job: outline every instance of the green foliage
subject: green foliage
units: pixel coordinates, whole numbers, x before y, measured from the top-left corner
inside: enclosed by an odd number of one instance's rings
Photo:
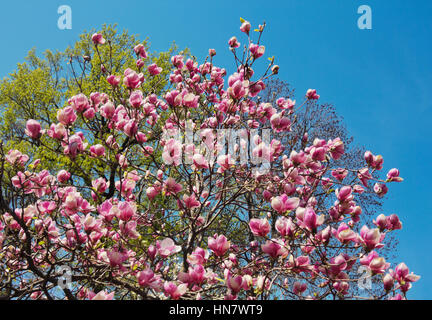
[[[101,30],[91,30],[80,35],[79,40],[62,52],[46,50],[40,58],[37,54],[35,49],[30,50],[24,62],[18,64],[16,70],[0,81],[0,138],[6,150],[17,149],[35,159],[41,159],[41,167],[55,171],[66,168],[74,175],[86,180],[94,174],[109,170],[96,160],[79,157],[73,161],[66,156],[61,156],[54,151],[60,149],[61,145],[52,145],[54,140],[50,139],[50,149],[36,145],[24,134],[25,122],[29,119],[37,119],[46,130],[51,123],[56,123],[56,111],[66,105],[69,98],[79,93],[83,93],[88,96],[93,92],[103,92],[111,94],[113,90],[106,80],[106,74],[121,75],[126,68],[135,68],[136,56],[132,48],[141,42],[149,53],[142,71],[146,78],[143,88],[144,93],[152,91],[157,94],[162,94],[168,87],[168,76],[171,68],[170,57],[177,49],[174,42],[167,52],[154,53],[150,52],[148,40],[140,41],[137,35],[130,35],[127,30],[119,31],[116,25],[104,25]],[[96,32],[101,33],[107,41],[106,45],[95,47],[91,40],[91,35]],[[163,68],[162,74],[150,78],[147,68],[152,62]],[[83,119],[78,119],[78,129],[85,133],[88,129]],[[125,101],[129,94],[124,88],[118,102]],[[102,64],[108,72],[104,74],[101,69]],[[87,141],[92,145],[98,141]]]

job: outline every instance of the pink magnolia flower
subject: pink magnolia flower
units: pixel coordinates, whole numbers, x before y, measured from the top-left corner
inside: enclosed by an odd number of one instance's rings
[[[360,259],[360,263],[363,265],[368,266],[371,271],[376,274],[381,274],[385,272],[385,270],[389,268],[390,264],[386,262],[384,258],[379,256],[375,251],[371,251],[368,255]]]
[[[271,228],[269,223],[267,219],[255,219],[255,218],[250,220],[249,225],[253,234],[257,236],[261,236],[263,237],[267,235],[270,231]]]
[[[386,221],[388,230],[395,230],[402,229],[402,224],[399,218],[396,214],[392,214],[386,218]]]
[[[289,118],[285,117],[282,116],[282,113],[276,113],[271,116],[270,121],[273,130],[275,130],[275,132],[279,132],[288,131],[290,130],[291,122]]]
[[[230,38],[228,42],[229,46],[232,48],[237,48],[241,45],[240,44],[235,36],[234,36]]]
[[[183,68],[184,64],[183,60],[183,56],[181,55],[176,55],[172,57],[171,58],[171,62],[176,68],[181,69]]]
[[[231,168],[230,167],[234,165],[236,163],[231,159],[231,155],[229,154],[227,155],[220,155],[217,159],[217,164],[221,165],[220,166],[220,168],[218,170],[219,173],[222,173],[227,170]]]
[[[228,92],[231,97],[235,99],[240,99],[244,97],[248,92],[247,87],[248,89],[248,81],[237,80],[228,88]]]
[[[307,288],[307,284],[296,281],[293,285],[293,290],[294,294],[298,295],[302,295],[303,293]]]
[[[388,191],[388,187],[384,184],[382,183],[375,183],[374,187],[374,191],[379,197],[383,197]]]
[[[340,168],[332,170],[331,175],[336,179],[340,181],[341,181],[347,176],[348,172],[346,169],[342,168]]]
[[[196,198],[194,194],[193,194],[189,196],[185,194],[183,196],[183,201],[186,207],[187,208],[191,209],[195,208],[200,207],[201,204],[200,203]]]
[[[336,192],[335,192],[338,199],[341,203],[344,202],[348,202],[353,200],[352,192],[352,188],[349,186],[345,186],[340,189],[337,189]]]
[[[69,103],[76,112],[81,113],[88,109],[90,106],[89,100],[88,99],[84,94],[80,93],[80,94],[74,96],[68,101]]]
[[[35,120],[31,119],[26,122],[26,126],[25,133],[33,139],[39,139],[42,134],[41,131],[41,125]]]
[[[92,40],[95,45],[97,45],[101,44],[101,45],[105,44],[106,41],[105,40],[102,35],[103,34],[98,33],[94,33],[92,36]]]
[[[384,246],[385,245],[381,243],[385,236],[385,233],[381,234],[381,233],[378,228],[370,229],[365,225],[361,228],[360,233],[360,241],[369,249],[376,249],[380,248]]]
[[[126,201],[123,201],[118,204],[118,205],[117,217],[121,220],[126,221],[130,220],[136,213],[137,208],[135,203]]]
[[[318,218],[315,212],[312,208],[308,207],[305,212],[302,221],[305,227],[311,231],[315,232],[318,225],[319,225]]]
[[[114,291],[108,294],[105,290],[102,290],[95,294],[93,292],[90,294],[89,295],[89,299],[94,300],[112,300],[114,296]]]
[[[181,184],[177,183],[174,178],[170,177],[164,182],[165,192],[165,194],[168,195],[175,195],[180,192],[183,188],[182,188]]]
[[[143,95],[142,91],[138,90],[136,90],[132,92],[129,98],[129,102],[133,108],[139,108],[143,103]]]
[[[75,112],[71,106],[69,106],[62,109],[59,109],[57,112],[57,120],[62,124],[66,126],[73,124],[76,121],[77,117],[75,113]]]
[[[265,51],[265,47],[261,45],[251,43],[249,47],[249,49],[254,59],[257,59],[263,55],[264,55]]]
[[[393,278],[390,274],[386,274],[383,278],[384,289],[387,291],[389,291],[393,288],[394,284],[394,280]]]
[[[316,100],[320,98],[321,97],[317,94],[315,89],[308,89],[306,95],[307,98],[310,99]]]
[[[286,257],[288,254],[288,250],[283,240],[281,239],[270,239],[272,240],[267,240],[261,247],[262,251],[270,256],[270,257],[275,258],[279,256],[281,256]]]
[[[141,57],[141,58],[146,59],[147,57],[147,53],[143,44],[139,44],[134,47],[134,49],[135,53]]]
[[[300,199],[296,197],[289,198],[286,194],[282,194],[281,196],[273,197],[271,204],[272,208],[278,212],[279,213],[283,213],[287,211],[293,210],[297,208],[300,202]]]
[[[149,268],[148,268],[143,271],[140,271],[137,275],[138,284],[142,287],[149,287],[157,291],[161,289],[162,285],[162,281],[160,277],[160,276],[154,274],[154,272]]]
[[[395,168],[394,168],[390,170],[389,171],[387,174],[387,181],[390,182],[399,182],[403,181],[403,178],[399,177],[399,170]]]
[[[170,238],[165,238],[164,240],[156,242],[156,247],[160,256],[163,258],[165,258],[179,252],[181,250],[181,246],[175,245],[174,241]]]
[[[162,72],[162,68],[157,66],[154,62],[153,64],[149,65],[148,68],[148,72],[153,76],[160,74]]]
[[[337,230],[334,230],[334,234],[339,241],[344,244],[345,244],[351,241],[356,242],[358,237],[357,233],[350,228],[345,222],[342,222],[339,226]]]
[[[202,154],[198,153],[197,153],[195,154],[194,154],[192,159],[193,161],[193,165],[197,170],[204,169],[208,169],[209,167],[208,161],[205,158]]]
[[[110,119],[114,116],[115,112],[115,108],[114,104],[110,101],[109,101],[103,105],[100,109],[100,111],[101,115],[105,118]]]
[[[206,250],[199,247],[197,247],[189,256],[188,254],[187,261],[192,265],[201,265],[206,262],[209,256],[209,252]]]
[[[129,88],[134,89],[138,88],[140,86],[144,79],[142,75],[143,74],[138,74],[133,70],[129,68],[127,68],[124,72],[124,76],[123,81],[124,85]]]
[[[111,267],[120,267],[122,270],[123,266],[123,261],[124,263],[127,259],[128,261],[128,256],[127,252],[118,250],[119,249],[113,249],[107,252],[107,256],[109,260],[109,263]]]
[[[209,237],[208,240],[208,246],[215,254],[215,255],[220,257],[224,255],[229,249],[231,245],[224,235],[219,235],[219,237],[216,233],[213,237]]]
[[[373,168],[377,170],[381,170],[383,166],[383,159],[381,155],[376,155],[378,156],[373,155],[370,151],[366,151],[364,155],[364,158],[368,165]]]
[[[345,151],[344,148],[344,144],[340,138],[336,138],[336,139],[328,141],[329,152],[330,152],[332,158],[336,160],[340,159],[342,155],[343,155]]]
[[[116,87],[118,86],[121,80],[121,77],[119,76],[113,75],[109,75],[106,79],[107,81],[111,86]]]
[[[243,277],[239,275],[235,276],[228,275],[228,277],[226,281],[228,288],[235,294],[236,294],[242,289],[243,285]]]
[[[105,150],[104,146],[100,144],[98,144],[91,146],[89,149],[91,155],[95,157],[103,157],[105,154]]]
[[[160,192],[158,188],[153,187],[149,187],[146,189],[146,193],[149,199],[152,200],[156,197],[159,193]]]
[[[6,155],[6,159],[11,165],[17,164],[21,166],[22,166],[29,160],[29,156],[21,153],[19,150],[11,149],[10,151],[9,149],[7,156]]]
[[[396,266],[395,270],[390,270],[390,273],[394,279],[401,283],[404,282],[415,282],[419,280],[421,276],[416,275],[411,272],[409,274],[409,270],[405,263],[402,262]]]
[[[251,25],[249,21],[244,21],[240,27],[240,30],[245,33],[248,34],[249,34],[250,28],[251,30]]]
[[[183,283],[177,286],[175,283],[171,282],[165,282],[163,286],[165,293],[165,295],[170,297],[171,299],[176,300],[186,293],[188,285]]]
[[[182,153],[182,144],[178,141],[174,139],[169,139],[165,144],[162,156],[163,159],[165,164],[169,165],[173,164],[173,165],[177,166],[180,164]]]
[[[377,220],[373,220],[373,222],[376,226],[380,228],[380,230],[385,230],[387,227],[387,218],[384,214],[380,214],[376,219]]]
[[[286,237],[284,236],[292,237],[295,235],[294,234],[296,227],[291,218],[281,217],[276,221],[275,226],[276,230],[280,233],[281,236]]]

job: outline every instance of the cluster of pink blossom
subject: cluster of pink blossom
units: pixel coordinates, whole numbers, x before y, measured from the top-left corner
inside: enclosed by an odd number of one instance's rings
[[[344,144],[338,136],[331,140],[316,139],[302,150],[291,150],[275,138],[267,145],[259,136],[251,137],[256,143],[255,155],[268,157],[271,168],[263,173],[252,170],[253,164],[237,164],[233,154],[220,154],[221,146],[210,145],[206,150],[177,139],[163,139],[161,131],[184,130],[191,119],[195,130],[207,130],[206,137],[219,129],[246,128],[246,132],[268,124],[275,133],[289,134],[297,109],[320,98],[315,89],[308,90],[300,107],[288,97],[280,97],[275,105],[254,99],[265,87],[265,79],[277,73],[280,68],[271,61],[265,74],[254,80],[253,64],[265,54],[265,46],[252,40],[250,22],[243,21],[240,29],[248,38],[242,61],[236,51],[241,45],[235,36],[228,43],[239,68],[225,80],[226,70],[213,65],[214,49],[209,50],[209,60],[200,65],[193,59],[178,54],[170,58],[173,68],[169,78],[170,86],[162,96],[144,92],[141,86],[147,81],[141,71],[148,56],[143,45],[135,46],[137,70],[125,69],[122,75],[106,73],[106,80],[112,88],[112,93],[93,92],[87,96],[83,93],[76,94],[57,113],[57,122],[45,129],[34,119],[27,120],[25,134],[43,148],[55,149],[75,162],[90,159],[107,168],[90,178],[90,184],[65,168],[54,174],[40,167],[39,161],[12,149],[5,158],[13,173],[10,181],[20,197],[34,200],[2,213],[0,217],[0,243],[8,268],[32,273],[19,287],[25,288],[33,282],[38,289],[30,293],[32,298],[47,298],[47,292],[38,287],[38,283],[51,283],[54,289],[57,279],[52,268],[67,264],[73,271],[71,288],[63,294],[69,299],[109,299],[129,293],[129,297],[183,299],[217,298],[234,299],[296,298],[325,299],[329,297],[354,298],[357,266],[366,266],[377,281],[376,298],[402,299],[418,278],[402,263],[393,268],[378,251],[385,245],[385,234],[403,228],[397,215],[379,215],[369,227],[362,218],[362,209],[355,200],[364,193],[387,194],[387,183],[403,181],[397,169],[389,170],[385,179],[376,178],[383,167],[383,158],[366,151],[364,168],[340,168],[333,163],[344,155]],[[147,68],[151,77],[159,77],[163,69],[151,63]],[[101,34],[94,34],[92,40],[96,47],[107,43]],[[322,198],[334,202],[327,210],[322,210]],[[125,89],[129,98],[121,101],[115,96]],[[209,161],[205,152],[212,152],[218,161]],[[192,160],[188,166],[182,159],[188,153]],[[13,246],[8,245],[15,237],[20,240]],[[260,25],[256,32],[262,33],[266,25]],[[235,229],[247,231],[247,235],[238,234]],[[90,123],[87,130],[79,129]],[[349,173],[355,177],[348,181]]]

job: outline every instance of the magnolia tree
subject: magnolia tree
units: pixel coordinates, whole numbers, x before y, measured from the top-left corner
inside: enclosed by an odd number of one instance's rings
[[[343,299],[404,299],[413,282],[419,279],[403,262],[392,267],[381,254],[386,235],[403,227],[396,214],[380,214],[372,221],[362,218],[362,209],[355,200],[367,193],[380,198],[388,192],[388,184],[403,181],[396,168],[382,174],[384,158],[366,151],[362,167],[339,167],[338,160],[345,154],[344,142],[338,137],[309,141],[307,133],[301,138],[301,148],[295,150],[280,137],[289,137],[293,126],[297,125],[297,113],[320,97],[314,89],[308,90],[300,103],[281,95],[274,104],[257,99],[268,78],[279,72],[273,57],[261,76],[256,76],[253,67],[266,51],[260,41],[265,25],[253,31],[249,22],[242,20],[241,28],[247,42],[242,48],[236,37],[229,38],[228,45],[234,57],[236,71],[226,79],[226,69],[213,65],[215,50],[211,49],[203,64],[178,54],[171,57],[172,69],[164,94],[158,96],[148,83],[158,84],[162,69],[156,64],[145,64],[147,54],[144,45],[135,45],[136,68],[127,68],[121,75],[110,69],[110,62],[99,57],[102,71],[110,88],[107,92],[80,93],[73,96],[57,112],[57,121],[43,128],[37,119],[28,119],[25,131],[29,141],[78,165],[89,159],[96,163],[87,177],[72,176],[66,167],[55,173],[43,168],[39,159],[15,149],[0,149],[2,191],[0,195],[1,295],[11,299]],[[96,53],[107,44],[103,34],[95,33],[92,38]]]

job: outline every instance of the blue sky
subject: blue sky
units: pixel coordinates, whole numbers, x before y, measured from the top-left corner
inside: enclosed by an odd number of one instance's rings
[[[174,39],[180,48],[188,47],[194,55],[202,59],[210,48],[217,49],[216,64],[223,66],[232,64],[231,55],[227,48],[227,40],[233,35],[239,36],[239,16],[247,19],[255,26],[266,20],[267,28],[263,39],[267,56],[275,56],[280,67],[280,78],[288,82],[300,93],[315,87],[323,101],[333,103],[344,120],[349,131],[357,143],[364,145],[374,153],[384,155],[384,171],[397,166],[405,180],[402,184],[391,184],[384,208],[384,214],[398,213],[405,227],[398,234],[400,241],[397,257],[423,278],[413,288],[408,297],[419,299],[432,299],[432,273],[431,235],[432,219],[431,156],[432,100],[430,96],[432,80],[432,18],[432,1],[372,0],[355,1],[345,0],[221,1],[129,1],[85,1],[71,0],[25,1],[21,0],[0,4],[0,24],[2,47],[0,51],[0,78],[15,69],[17,62],[22,62],[29,49],[36,47],[39,53],[46,49],[63,49],[74,42],[82,31],[100,27],[104,23],[115,23],[144,38],[148,36],[153,50],[167,50]],[[72,9],[72,30],[59,30],[57,8],[61,5],[69,5]],[[359,5],[369,5],[372,10],[372,30],[360,30],[357,26]]]

